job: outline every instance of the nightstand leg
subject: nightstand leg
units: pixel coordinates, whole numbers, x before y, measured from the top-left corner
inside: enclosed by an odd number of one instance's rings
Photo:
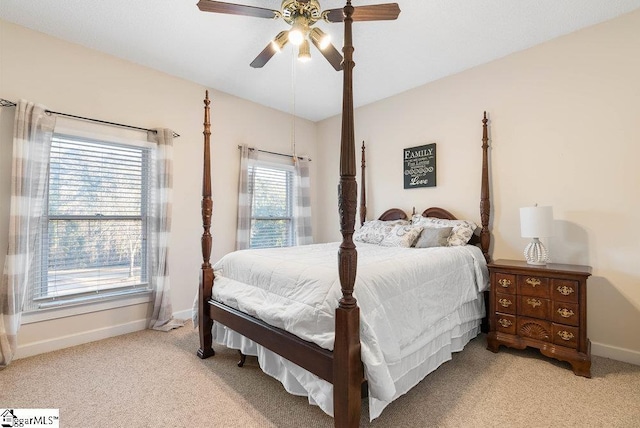
[[[496,333],[490,333],[487,337],[487,349],[491,351],[492,352],[496,353],[499,351],[500,343],[493,335]]]
[[[575,375],[582,376],[587,378],[591,378],[591,373],[590,369],[591,365],[591,361],[570,361],[571,366],[573,371]]]

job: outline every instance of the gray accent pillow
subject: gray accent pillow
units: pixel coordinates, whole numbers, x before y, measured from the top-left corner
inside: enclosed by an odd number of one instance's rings
[[[452,220],[427,217],[423,217],[419,214],[417,214],[412,217],[412,224],[427,227],[454,227],[448,239],[448,246],[453,246],[466,245],[473,235],[478,226],[474,222],[465,220]]]
[[[435,228],[425,227],[422,231],[418,239],[415,244],[415,248],[424,248],[435,247],[448,246],[448,239],[452,231],[453,227],[447,227]]]

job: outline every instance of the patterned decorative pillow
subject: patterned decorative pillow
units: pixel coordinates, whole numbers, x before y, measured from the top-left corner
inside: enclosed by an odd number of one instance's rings
[[[414,245],[417,248],[424,248],[437,247],[448,246],[448,239],[453,227],[425,227],[422,231],[418,239]]]
[[[419,236],[423,229],[422,226],[396,224],[380,243],[381,246],[394,247],[411,247]]]
[[[366,221],[359,229],[354,232],[353,239],[360,242],[375,244],[380,244],[385,236],[389,234],[395,225],[409,225],[409,221],[404,220],[384,221],[378,220]]]
[[[412,218],[412,224],[425,227],[453,227],[448,239],[448,246],[455,246],[466,245],[473,235],[478,226],[474,222],[465,220],[451,220],[428,217],[423,217],[416,213]]]

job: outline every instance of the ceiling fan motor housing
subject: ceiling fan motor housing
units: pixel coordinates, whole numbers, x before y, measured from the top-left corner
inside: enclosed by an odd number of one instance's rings
[[[317,0],[310,0],[306,2],[295,0],[283,0],[281,7],[281,13],[284,20],[291,25],[293,25],[297,22],[303,21],[307,27],[311,26],[321,19],[321,11],[319,3]]]

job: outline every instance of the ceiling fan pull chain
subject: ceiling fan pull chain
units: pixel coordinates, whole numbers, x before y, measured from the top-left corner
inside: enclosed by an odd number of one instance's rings
[[[297,158],[296,149],[296,115],[295,117],[296,111],[296,58],[295,53],[292,49],[292,58],[291,62],[292,66],[292,115],[291,140],[291,147],[293,155],[293,160],[295,164]]]

